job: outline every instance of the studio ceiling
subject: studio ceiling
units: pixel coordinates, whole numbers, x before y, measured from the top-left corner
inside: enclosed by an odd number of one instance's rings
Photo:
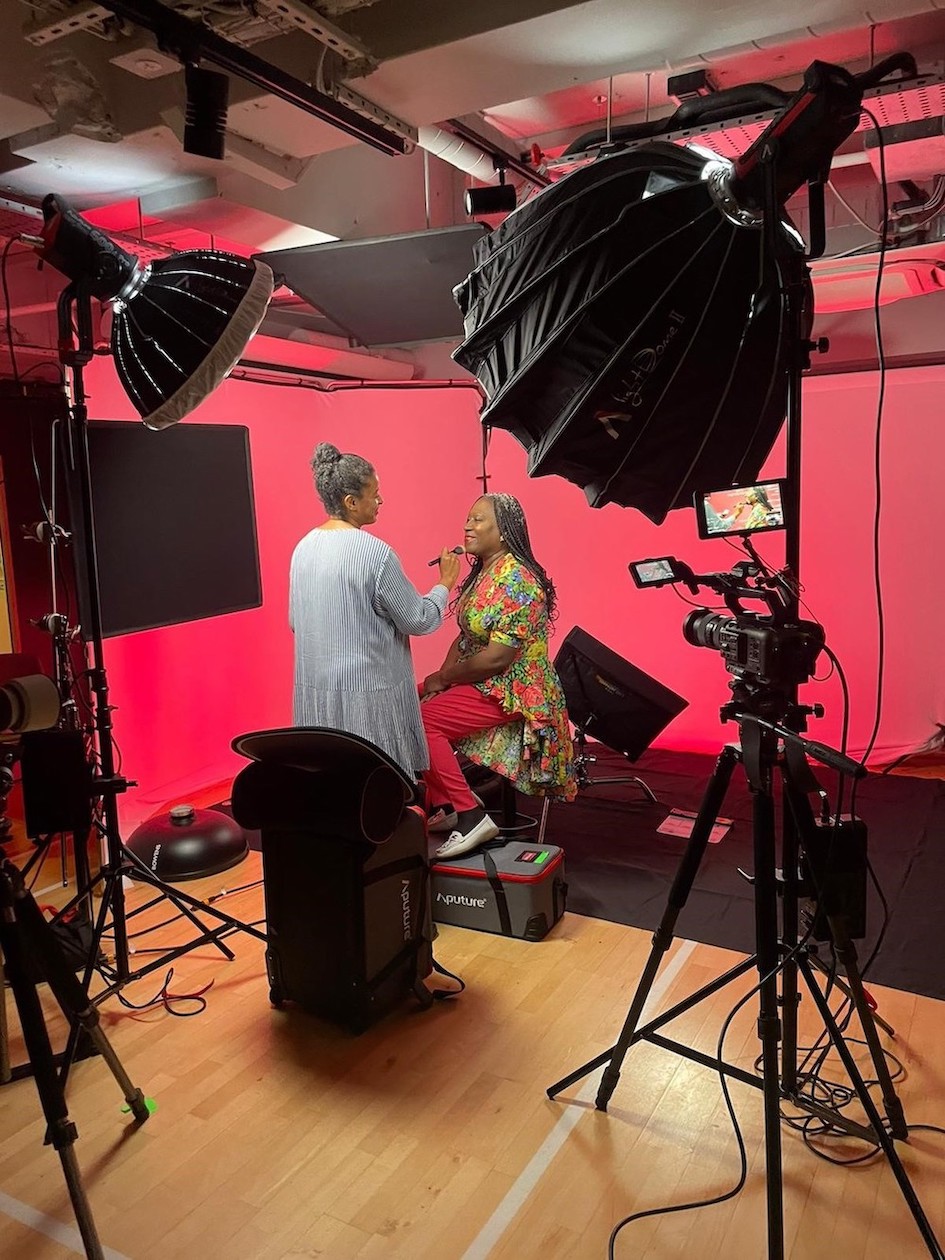
[[[317,7],[293,0],[284,12],[276,0],[164,0],[165,6],[206,23],[217,34],[283,71],[351,102],[361,96],[413,136],[422,128],[450,128],[457,119],[496,147],[541,171],[573,139],[590,128],[666,116],[677,106],[667,93],[667,78],[689,68],[705,68],[717,89],[764,81],[791,91],[812,59],[833,61],[857,70],[895,51],[913,52],[922,70],[940,82],[945,61],[945,0],[875,0],[869,7],[851,0],[815,0],[797,9],[763,0],[592,0],[577,5],[556,0],[326,0]],[[415,230],[463,221],[460,196],[469,178],[407,142],[407,156],[386,156],[251,83],[231,77],[226,158],[220,162],[182,152],[184,86],[180,63],[149,29],[116,18],[93,0],[5,0],[0,6],[0,34],[4,45],[0,90],[0,233],[24,229],[18,205],[36,206],[48,190],[69,197],[110,230],[159,239],[179,248],[201,234],[242,252]],[[867,207],[877,181],[863,155],[863,135],[852,140],[846,180],[854,207]],[[321,25],[341,37],[327,44],[299,26]]]

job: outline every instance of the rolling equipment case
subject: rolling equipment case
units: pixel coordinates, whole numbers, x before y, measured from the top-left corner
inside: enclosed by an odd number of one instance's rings
[[[244,735],[233,742],[234,750],[254,760],[240,772],[233,785],[232,809],[240,826],[258,828],[261,835],[268,942],[267,964],[271,1001],[279,1007],[285,999],[358,1033],[412,993],[426,1006],[434,997],[422,982],[433,970],[431,909],[425,821],[415,802],[415,786],[379,748],[348,733],[322,728],[291,728]]]

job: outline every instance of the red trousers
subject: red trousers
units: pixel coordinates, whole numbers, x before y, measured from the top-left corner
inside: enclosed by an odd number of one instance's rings
[[[516,720],[516,714],[505,713],[498,698],[485,695],[471,684],[459,684],[422,701],[420,708],[430,756],[430,769],[424,772],[423,777],[430,793],[431,804],[437,805],[449,802],[456,812],[476,808],[476,801],[461,770],[452,746],[455,741],[470,734]]]

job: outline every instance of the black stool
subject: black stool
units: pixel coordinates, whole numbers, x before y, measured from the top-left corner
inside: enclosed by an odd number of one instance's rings
[[[499,826],[499,832],[493,843],[505,843],[519,838],[537,827],[538,820],[518,810],[514,782],[503,776],[498,776],[500,784],[500,806],[499,815],[495,820]]]

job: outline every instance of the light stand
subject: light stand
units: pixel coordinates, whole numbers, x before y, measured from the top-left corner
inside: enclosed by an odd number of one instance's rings
[[[597,760],[587,749],[588,735],[632,763],[642,755],[660,733],[687,705],[687,701],[620,656],[581,627],[575,625],[564,639],[555,657],[555,667],[562,685],[568,714],[574,726],[574,768],[578,789],[586,789],[601,785],[628,784],[639,788],[651,803],[658,804],[658,799],[643,778],[633,775],[593,776],[588,769]],[[539,843],[543,842],[550,808],[550,797],[545,797],[539,832]]]
[[[99,1003],[116,991],[203,944],[212,943],[230,961],[234,955],[221,938],[240,930],[266,942],[266,933],[162,882],[122,844],[116,798],[132,784],[117,773],[104,657],[102,619],[93,512],[87,426],[88,420],[83,370],[93,356],[91,292],[88,282],[78,279],[65,289],[59,299],[60,358],[72,375],[72,396],[68,419],[66,456],[74,506],[75,564],[80,595],[84,595],[84,637],[91,656],[89,683],[93,700],[94,724],[99,764],[93,779],[93,796],[102,802],[103,863],[89,890],[101,884],[101,902],[93,934],[93,944],[85,978],[87,984],[110,916],[114,940],[114,979],[94,1000]],[[164,896],[198,929],[198,937],[133,970],[129,958],[126,903],[123,880],[128,877],[157,891],[158,897],[133,913],[138,914]],[[203,924],[196,911],[210,916],[216,921],[214,927]]]
[[[588,767],[596,763],[596,757],[587,752],[587,737],[584,725],[576,725],[573,744],[575,749],[574,765],[576,781],[579,789],[602,785],[621,784],[637,785],[652,804],[659,804],[658,798],[642,777],[629,775],[623,776],[593,776],[588,771]],[[593,713],[588,720],[588,725],[595,720]]]
[[[596,763],[597,758],[587,751],[587,737],[585,726],[595,722],[595,714],[590,714],[583,724],[576,724],[573,740],[574,752],[573,764],[576,783],[579,791],[598,786],[607,785],[627,784],[637,787],[652,804],[660,804],[659,799],[642,777],[630,775],[614,776],[595,776],[589,773],[589,767]],[[550,810],[551,798],[546,796],[543,802],[538,832],[538,844],[544,843]]]
[[[96,762],[92,774],[91,798],[100,802],[103,860],[98,874],[60,914],[64,914],[100,884],[102,896],[84,979],[88,986],[109,917],[114,935],[115,961],[112,982],[94,999],[99,1002],[120,988],[204,943],[213,943],[228,960],[234,957],[222,938],[240,929],[265,942],[266,934],[164,883],[121,842],[116,797],[130,785],[117,771],[102,641],[103,629],[93,513],[84,369],[93,357],[92,298],[112,304],[111,347],[117,375],[147,428],[160,430],[183,419],[223,381],[235,365],[265,315],[275,280],[267,265],[216,250],[193,250],[143,264],[81,218],[62,198],[50,193],[42,202],[44,223],[41,236],[25,238],[43,259],[71,280],[58,302],[60,360],[71,371],[72,391],[64,440],[65,458],[71,491],[76,579],[91,667],[88,671]],[[127,877],[149,885],[158,895],[133,913],[139,914],[166,897],[199,933],[196,938],[133,970],[130,963],[123,879]],[[208,926],[198,912],[212,917]]]

